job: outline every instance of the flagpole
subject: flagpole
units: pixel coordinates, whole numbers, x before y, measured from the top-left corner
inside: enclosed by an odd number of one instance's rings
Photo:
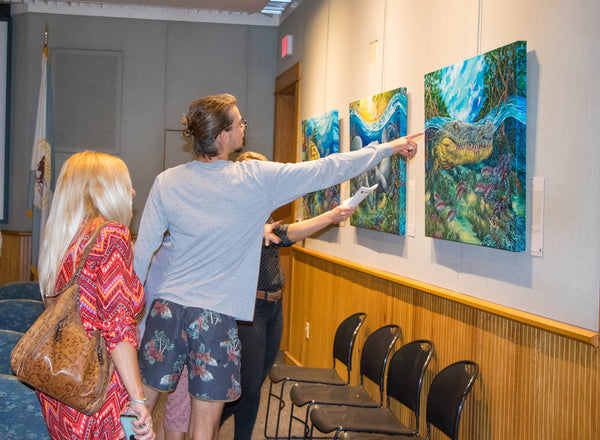
[[[53,109],[50,76],[48,41],[49,33],[47,21],[44,32],[44,44],[42,52],[41,75],[37,112],[30,171],[30,186],[28,198],[28,215],[32,220],[32,260],[31,269],[34,279],[37,279],[37,270],[40,247],[42,240],[52,198],[53,168],[52,164],[54,143],[53,138],[52,115]]]

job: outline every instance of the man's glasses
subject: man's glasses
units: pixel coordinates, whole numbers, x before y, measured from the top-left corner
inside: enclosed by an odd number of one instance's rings
[[[240,127],[244,129],[247,127],[247,122],[243,117],[240,122]],[[229,125],[225,130],[226,131],[230,131],[233,129],[233,125]],[[215,140],[218,136],[218,133],[215,137]]]

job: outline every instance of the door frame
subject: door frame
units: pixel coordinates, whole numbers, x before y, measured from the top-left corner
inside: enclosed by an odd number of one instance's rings
[[[297,162],[299,157],[298,139],[299,131],[300,90],[301,82],[301,63],[298,62],[276,78],[274,97],[275,101],[274,116],[274,127],[273,160],[277,162]],[[286,281],[283,288],[283,311],[284,323],[280,349],[287,353],[290,341],[292,300],[291,288],[293,255],[290,248],[280,248],[280,264],[284,271]],[[285,223],[294,223],[296,214],[296,200],[289,204],[279,208],[272,214],[273,219]]]

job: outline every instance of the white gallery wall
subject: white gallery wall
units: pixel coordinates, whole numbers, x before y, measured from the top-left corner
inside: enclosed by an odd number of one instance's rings
[[[407,200],[407,217],[414,215],[416,229],[413,236],[398,236],[345,226],[332,228],[318,237],[306,240],[306,247],[458,292],[595,331],[599,331],[600,267],[599,208],[600,104],[600,2],[584,0],[431,0],[423,1],[393,0],[304,0],[278,28],[278,40],[288,33],[294,36],[294,54],[278,62],[277,75],[298,62],[302,63],[301,98],[301,120],[336,109],[340,112],[340,150],[349,151],[348,106],[350,102],[398,87],[408,87],[408,133],[424,130],[424,74],[519,40],[527,40],[527,250],[516,253],[424,237],[424,141],[420,142],[418,156],[408,165],[407,182],[414,181],[415,194]],[[531,181],[533,177],[545,177],[542,256],[531,256]],[[369,64],[370,44],[376,40],[376,60]],[[342,187],[342,195],[348,195],[348,183]]]

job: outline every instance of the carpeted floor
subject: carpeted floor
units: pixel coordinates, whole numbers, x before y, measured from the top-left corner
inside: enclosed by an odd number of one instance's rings
[[[267,402],[270,381],[268,377],[262,387],[261,394],[261,403],[254,430],[251,440],[260,440],[265,439],[264,433]],[[157,440],[164,440],[162,429],[162,418],[164,414],[166,398],[161,398],[157,404],[153,413],[157,436]],[[289,421],[289,411],[290,403],[288,398],[282,411],[279,433],[279,438],[287,438],[288,425]],[[234,420],[231,416],[222,426],[219,435],[219,440],[233,440],[234,436]],[[274,399],[271,403],[270,416],[267,425],[267,435],[274,438],[277,414],[276,410],[277,406]],[[294,423],[292,435],[297,437],[302,435],[302,427],[298,422]],[[289,391],[291,384],[287,384],[285,389]],[[274,390],[279,390],[278,384],[274,386]],[[297,409],[294,414],[298,414]]]
[[[267,404],[267,399],[270,382],[268,377],[262,387],[261,394],[261,403],[255,426],[251,440],[260,440],[265,439],[264,433]],[[289,418],[289,408],[291,404],[289,400],[289,393],[288,398],[282,411],[279,432],[279,438],[287,438]],[[271,407],[269,416],[269,420],[267,424],[267,434],[270,438],[275,436],[275,429],[277,417],[277,405],[274,398],[271,403]],[[234,437],[234,421],[232,416],[222,425],[218,440],[232,440]],[[292,435],[297,437],[302,435],[302,428],[300,424],[296,422],[293,427]],[[274,385],[274,390],[279,390],[279,385]],[[285,390],[290,390],[290,384],[287,384]],[[297,408],[294,413],[297,414]]]

